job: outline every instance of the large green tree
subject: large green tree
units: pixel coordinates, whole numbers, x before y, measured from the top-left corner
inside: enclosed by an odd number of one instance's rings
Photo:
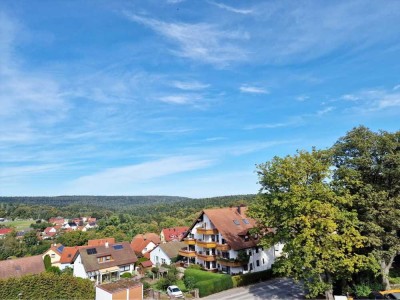
[[[368,238],[368,246],[365,250],[374,254],[379,260],[384,287],[390,288],[388,275],[394,259],[400,250],[399,232],[400,228],[400,131],[390,133],[385,131],[373,132],[366,127],[360,126],[350,131],[334,145],[335,185],[346,188],[352,195],[354,200],[349,208],[355,210],[360,221],[362,234]]]
[[[333,299],[333,284],[334,280],[350,278],[351,274],[368,267],[371,263],[371,258],[364,255],[357,254],[355,250],[364,246],[365,239],[359,232],[356,214],[346,209],[352,199],[345,189],[333,188],[331,184],[331,159],[330,152],[313,150],[312,152],[299,151],[296,155],[283,157],[275,157],[270,161],[258,166],[259,182],[261,186],[259,197],[250,207],[249,214],[258,221],[259,232],[263,233],[262,243],[266,246],[271,246],[277,243],[284,243],[283,253],[276,263],[277,270],[286,275],[304,282],[309,298],[325,293],[327,299]]]

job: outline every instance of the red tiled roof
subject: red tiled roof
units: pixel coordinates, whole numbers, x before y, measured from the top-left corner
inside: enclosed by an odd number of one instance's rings
[[[89,240],[88,242],[88,246],[98,246],[105,245],[107,241],[110,244],[115,244],[115,238],[102,238],[104,239],[99,239]]]
[[[37,274],[41,273],[45,271],[43,260],[41,255],[36,255],[38,256],[34,256],[16,259],[6,260],[0,261],[0,279],[4,279],[12,277],[20,277],[29,274]]]
[[[184,226],[186,227],[180,227],[168,228],[162,229],[164,236],[166,242],[175,241],[180,241],[189,228],[189,227]]]
[[[149,259],[148,261],[144,261],[140,263],[144,268],[152,267],[153,265],[153,264]]]
[[[0,235],[4,235],[8,234],[12,232],[12,229],[10,228],[0,228]]]
[[[75,255],[81,247],[77,246],[73,247],[65,247],[61,255],[60,262],[61,263],[63,264],[72,263]]]
[[[247,207],[230,207],[228,208],[206,209],[201,212],[199,219],[204,214],[210,219],[213,225],[217,228],[219,232],[230,246],[234,250],[238,250],[257,246],[259,241],[254,239],[250,235],[248,240],[245,240],[243,235],[246,235],[250,229],[251,229],[255,226],[256,222],[255,220],[246,216]],[[197,219],[191,227],[192,229],[197,222]]]
[[[140,254],[149,243],[152,242],[157,245],[161,243],[160,237],[157,234],[153,233],[147,233],[145,234],[139,234],[135,236],[131,242],[131,247],[135,252],[136,254]]]

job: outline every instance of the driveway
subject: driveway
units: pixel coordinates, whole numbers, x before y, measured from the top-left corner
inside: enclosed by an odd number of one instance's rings
[[[278,278],[267,281],[243,287],[235,288],[225,291],[208,296],[200,299],[216,299],[220,300],[225,299],[239,300],[268,299],[305,299],[304,293],[301,286],[295,284],[291,279],[283,278]]]

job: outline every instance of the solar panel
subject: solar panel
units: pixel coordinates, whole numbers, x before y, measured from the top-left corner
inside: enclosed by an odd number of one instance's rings
[[[116,251],[117,250],[123,249],[123,245],[119,244],[115,244],[117,245],[113,245],[113,247]]]
[[[62,253],[62,252],[65,247],[62,245],[56,249],[61,253]]]
[[[88,255],[97,254],[97,250],[95,248],[91,248],[86,250]]]

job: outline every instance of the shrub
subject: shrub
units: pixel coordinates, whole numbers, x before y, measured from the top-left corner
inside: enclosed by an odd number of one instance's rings
[[[47,255],[49,254],[45,255],[44,260],[45,269],[48,270],[49,270],[49,269],[51,266],[51,259],[49,255]]]
[[[185,285],[187,289],[191,290],[195,288],[196,281],[194,277],[192,276],[184,276],[183,280]]]
[[[185,275],[184,280],[188,280],[190,277],[189,281],[195,281],[195,287],[199,288],[199,293],[201,297],[203,297],[215,293],[228,289],[233,287],[232,277],[228,275],[212,273],[195,269],[185,269]]]
[[[369,285],[365,283],[361,283],[363,284],[358,284],[354,285],[354,291],[358,298],[369,297],[367,296],[371,293],[371,289]]]
[[[124,278],[132,278],[132,274],[128,272],[124,273],[119,277]]]
[[[240,275],[238,275],[232,276],[233,285],[236,287],[243,286],[262,281],[268,280],[275,277],[272,269],[268,269],[268,270]]]

